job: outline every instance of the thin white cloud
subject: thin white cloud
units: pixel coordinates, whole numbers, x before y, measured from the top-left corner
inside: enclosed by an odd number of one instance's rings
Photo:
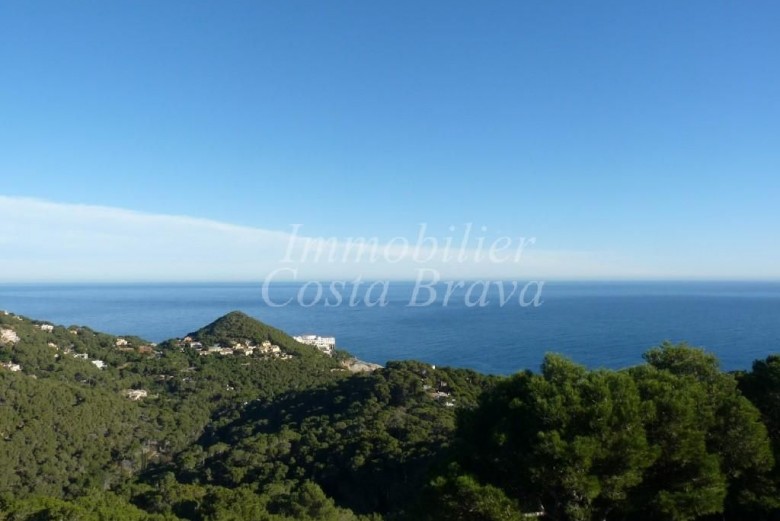
[[[657,275],[645,269],[637,268],[618,256],[590,252],[542,250],[535,244],[525,246],[521,259],[494,263],[486,259],[487,249],[482,250],[483,260],[477,260],[477,247],[472,243],[464,250],[462,261],[444,258],[441,237],[438,250],[431,250],[431,243],[414,253],[419,230],[409,230],[408,249],[398,242],[378,243],[378,255],[372,263],[367,253],[358,262],[355,247],[350,248],[348,238],[336,238],[332,252],[327,249],[317,261],[310,250],[314,239],[305,236],[305,225],[293,236],[292,230],[278,231],[229,224],[195,217],[144,213],[111,207],[57,203],[31,198],[0,196],[0,280],[8,282],[61,281],[174,281],[263,280],[275,272],[277,279],[317,280],[326,279],[353,280],[359,276],[363,279],[416,279],[420,269],[435,271],[444,279],[615,278],[643,278]]]

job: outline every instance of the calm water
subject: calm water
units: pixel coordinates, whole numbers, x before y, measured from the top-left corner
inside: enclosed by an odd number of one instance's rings
[[[185,335],[230,311],[239,310],[293,334],[309,332],[336,336],[338,345],[365,360],[381,363],[399,359],[418,359],[437,364],[472,368],[484,372],[504,374],[525,368],[537,368],[545,352],[556,351],[591,367],[622,367],[640,362],[643,351],[665,340],[684,341],[717,353],[725,369],[748,368],[752,360],[780,350],[780,283],[729,282],[705,283],[545,283],[540,307],[518,305],[517,293],[505,306],[498,305],[498,288],[491,287],[486,307],[467,307],[465,289],[455,292],[446,307],[442,303],[444,288],[438,287],[436,303],[426,307],[409,307],[413,284],[394,282],[389,284],[388,305],[371,307],[362,304],[363,292],[358,292],[359,305],[349,306],[350,288],[345,289],[341,306],[324,306],[325,295],[316,305],[306,307],[296,303],[299,285],[276,284],[268,295],[274,304],[294,299],[288,306],[272,307],[263,298],[261,284],[46,285],[0,285],[0,308],[30,317],[67,325],[76,324],[115,334],[133,334],[154,341]],[[313,287],[304,294],[306,305],[316,297]],[[417,303],[426,300],[427,294],[418,294]],[[379,288],[375,288],[372,298],[379,297]]]

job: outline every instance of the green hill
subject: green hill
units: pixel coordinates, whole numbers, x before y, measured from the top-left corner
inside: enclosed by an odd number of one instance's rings
[[[206,345],[217,345],[228,346],[234,343],[250,341],[257,344],[267,341],[279,346],[287,353],[307,356],[320,353],[317,349],[297,342],[289,335],[283,331],[268,325],[239,311],[232,311],[200,329],[187,335],[193,339]]]

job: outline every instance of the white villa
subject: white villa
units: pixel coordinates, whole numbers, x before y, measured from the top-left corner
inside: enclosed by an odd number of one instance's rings
[[[336,345],[336,341],[335,337],[323,337],[311,334],[292,337],[298,342],[316,347],[325,353],[331,355]]]
[[[19,337],[14,330],[10,329],[0,329],[0,342],[17,343],[20,339]]]
[[[148,398],[148,391],[143,389],[127,389],[121,392],[123,395],[133,401],[138,401],[144,398]]]

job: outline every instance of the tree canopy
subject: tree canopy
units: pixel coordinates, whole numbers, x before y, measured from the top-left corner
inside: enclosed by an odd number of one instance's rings
[[[773,355],[754,364],[752,371],[733,374],[721,371],[716,358],[702,350],[668,343],[648,351],[642,365],[619,370],[588,369],[559,355],[548,354],[538,372],[527,370],[505,378],[411,361],[392,362],[372,372],[354,374],[344,368],[340,358],[330,356],[244,314],[235,311],[186,337],[155,345],[135,337],[116,337],[79,326],[60,327],[13,315],[0,315],[0,363],[0,510],[0,521],[52,520],[201,521],[284,520],[397,521],[409,520],[512,521],[533,518],[556,520],[640,520],[777,519],[780,475],[780,357]],[[193,343],[228,345],[268,342],[280,347],[289,357],[208,354],[193,348]]]

